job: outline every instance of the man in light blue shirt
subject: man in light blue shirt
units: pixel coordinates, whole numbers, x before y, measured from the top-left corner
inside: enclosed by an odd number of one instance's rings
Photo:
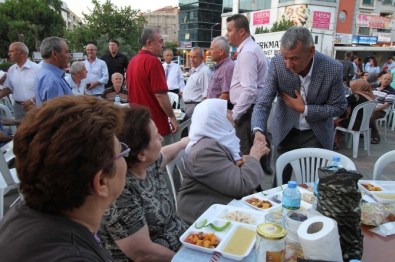
[[[72,90],[64,78],[65,73],[63,69],[67,68],[71,57],[68,46],[63,38],[55,37],[49,37],[44,39],[40,47],[41,54],[44,60],[35,83],[35,91],[36,103],[38,106],[48,100],[65,95],[72,95]]]

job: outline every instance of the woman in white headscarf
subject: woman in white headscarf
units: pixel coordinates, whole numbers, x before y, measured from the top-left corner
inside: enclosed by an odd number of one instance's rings
[[[269,150],[264,143],[254,144],[250,151],[250,155],[241,156],[240,151],[239,140],[236,135],[234,127],[234,122],[230,111],[227,110],[227,101],[220,99],[208,99],[196,106],[192,118],[192,122],[189,134],[190,141],[186,148],[185,163],[185,174],[179,191],[177,196],[178,210],[178,216],[191,225],[211,204],[226,204],[235,198],[240,198],[253,192],[263,180],[264,173],[259,162],[261,157],[269,153]]]

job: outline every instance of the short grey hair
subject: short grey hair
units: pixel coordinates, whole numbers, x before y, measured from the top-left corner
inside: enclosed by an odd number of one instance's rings
[[[167,52],[171,52],[172,55],[174,55],[172,50],[168,48],[164,50],[163,53],[164,54]]]
[[[147,41],[150,40],[152,40],[154,37],[155,33],[161,33],[160,29],[159,28],[145,27],[142,32],[140,39],[140,43],[141,47],[145,46]]]
[[[12,45],[16,46],[19,50],[23,52],[27,55],[29,55],[29,50],[27,46],[22,42],[14,42],[10,45]]]
[[[197,47],[193,47],[191,50],[191,52],[197,50],[198,50],[199,54],[200,57],[204,57],[204,51],[201,47],[195,46]]]
[[[58,51],[56,52],[61,52],[61,43],[66,41],[62,38],[58,37],[49,37],[44,39],[40,46],[40,50],[41,54],[44,59],[50,58],[53,50]]]
[[[123,75],[121,73],[117,72],[113,73],[111,76],[111,81],[115,76],[119,76],[118,75],[122,77],[123,80]]]
[[[214,38],[212,42],[215,42],[218,46],[220,48],[224,50],[226,54],[229,54],[230,50],[230,45],[228,41],[225,37],[221,36],[218,36]]]
[[[293,26],[288,29],[284,34],[281,39],[281,47],[282,47],[287,50],[292,50],[296,48],[299,41],[299,43],[301,43],[304,48],[304,51],[308,51],[310,47],[314,46],[314,41],[311,33],[310,30],[305,27],[299,26]]]
[[[69,71],[69,73],[72,75],[74,75],[83,70],[84,69],[86,69],[85,66],[84,62],[80,61],[76,61],[70,66]]]

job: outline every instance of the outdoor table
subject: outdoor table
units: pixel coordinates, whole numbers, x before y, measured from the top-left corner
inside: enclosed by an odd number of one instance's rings
[[[364,236],[364,244],[362,260],[364,262],[385,262],[392,261],[395,257],[395,235],[384,237],[370,231],[372,227],[361,225],[362,232]],[[221,262],[230,262],[235,260],[227,259],[215,253],[211,254],[201,252],[184,247],[182,247],[171,260],[174,262],[181,262],[185,261],[204,262],[216,261]],[[232,200],[228,205],[241,207],[249,209],[251,208],[244,204],[239,200]],[[246,257],[241,261],[250,262],[255,262],[255,251],[253,248],[251,253]],[[279,191],[283,187],[276,187],[262,192],[269,195]]]

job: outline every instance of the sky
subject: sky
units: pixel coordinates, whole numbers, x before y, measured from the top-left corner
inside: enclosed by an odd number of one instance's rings
[[[172,6],[178,6],[179,0],[110,0],[113,4],[119,7],[122,7],[130,5],[132,9],[140,9],[141,11],[145,11],[149,10],[153,11],[163,7],[171,5]],[[75,13],[82,18],[82,12],[86,13],[90,13],[89,8],[92,4],[92,0],[63,0],[67,5],[70,10]],[[101,3],[105,3],[105,0],[97,0]]]

